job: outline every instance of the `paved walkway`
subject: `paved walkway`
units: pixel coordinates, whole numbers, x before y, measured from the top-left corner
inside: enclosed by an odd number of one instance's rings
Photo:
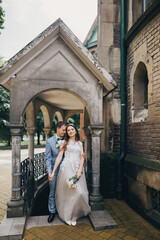
[[[95,240],[102,240],[106,239],[113,240],[121,240],[119,239],[128,240],[160,240],[160,232],[132,210],[124,201],[120,201],[113,199],[107,199],[109,200],[104,200],[106,208],[110,213],[118,225],[118,228],[111,229],[100,231],[94,231],[89,221],[82,223],[78,223],[75,227],[66,225],[50,226],[39,227],[29,228],[26,227],[24,234],[24,240],[32,240],[32,239],[36,240],[40,239],[49,240],[70,240],[74,239],[81,240],[88,240],[86,239]]]
[[[27,224],[25,229],[24,236],[23,240],[37,240],[41,239],[46,240],[73,240],[71,239],[85,240],[89,239],[96,240],[102,240],[106,239],[113,240],[118,240],[122,239],[127,240],[160,240],[160,232],[132,210],[124,201],[120,201],[113,199],[104,199],[105,206],[114,219],[118,225],[118,228],[105,230],[101,231],[94,231],[90,224],[89,220],[79,221],[75,227],[64,224],[54,225],[54,223],[49,226],[47,223],[47,217],[40,217],[38,218],[41,223],[36,225],[36,219],[32,225]],[[0,164],[0,222],[1,222],[6,212],[6,204],[10,197],[11,179],[11,175],[10,168],[8,164]],[[1,161],[1,152],[0,150],[0,163]]]

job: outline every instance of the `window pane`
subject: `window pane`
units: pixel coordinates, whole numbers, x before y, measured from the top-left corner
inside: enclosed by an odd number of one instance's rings
[[[150,0],[143,0],[143,11],[147,11],[145,10],[149,7],[150,3]]]

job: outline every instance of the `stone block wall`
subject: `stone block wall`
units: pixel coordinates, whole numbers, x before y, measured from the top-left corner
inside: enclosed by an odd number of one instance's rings
[[[119,151],[119,137],[113,137],[119,135],[120,121],[120,61],[120,0],[98,0],[98,37],[97,56],[98,60],[107,71],[111,74],[113,78],[117,83],[117,88],[110,94],[106,97],[104,97],[103,106],[103,110],[104,114],[103,121],[104,129],[102,133],[101,140],[101,152],[108,152]]]
[[[128,153],[129,153],[156,160],[160,160],[160,38],[159,40],[160,32],[160,13],[139,32],[129,45],[127,51],[127,107],[128,105],[127,114],[127,122],[128,126],[127,133],[127,143]],[[145,64],[147,71],[149,83],[148,86],[148,116],[146,120],[138,122],[133,122],[132,115],[132,109],[133,89],[134,83],[133,79],[136,68],[139,62],[143,62]]]
[[[126,57],[127,81],[126,89],[127,97],[127,156],[124,163],[125,186],[126,186],[125,196],[129,203],[145,217],[149,220],[156,222],[159,221],[155,213],[153,206],[153,193],[155,190],[158,194],[160,191],[159,176],[160,178],[160,165],[159,167],[160,159],[160,37],[160,15],[159,13],[151,20],[147,19],[148,23],[139,30],[137,32],[132,40],[127,44],[127,59]],[[147,73],[146,77],[148,77],[148,104],[147,117],[135,121],[134,117],[136,92],[135,89],[138,91],[135,87],[135,80],[136,76],[135,73],[138,67],[139,66],[144,66]],[[140,92],[140,94],[144,94],[144,92]],[[141,82],[141,79],[137,80]]]

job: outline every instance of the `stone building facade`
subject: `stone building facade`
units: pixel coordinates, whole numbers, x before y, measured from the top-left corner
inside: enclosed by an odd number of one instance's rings
[[[117,160],[120,152],[120,129],[122,125],[121,114],[121,71],[120,67],[122,62],[121,55],[120,34],[122,1],[125,5],[125,15],[126,31],[123,40],[125,51],[125,73],[126,119],[125,145],[126,151],[123,161],[122,171],[123,179],[122,183],[123,195],[128,202],[145,216],[156,221],[160,213],[160,128],[160,92],[159,88],[160,78],[160,1],[148,0],[129,0],[125,1],[115,0],[97,0],[98,8],[97,17],[83,44],[89,49],[87,50],[60,19],[47,29],[16,55],[1,69],[0,76],[1,84],[12,91],[11,106],[11,128],[13,143],[13,153],[12,158],[14,166],[18,166],[13,177],[13,189],[19,189],[17,194],[13,191],[11,200],[15,201],[15,212],[25,204],[21,201],[17,202],[20,198],[20,179],[19,175],[20,151],[20,135],[24,113],[26,111],[27,121],[27,129],[29,137],[29,157],[34,158],[34,150],[33,143],[35,128],[35,118],[40,107],[45,118],[44,130],[47,139],[51,130],[51,121],[53,113],[57,114],[59,120],[64,120],[76,113],[84,114],[84,119],[85,148],[91,176],[91,184],[90,197],[93,209],[98,207],[96,205],[98,201],[100,209],[102,201],[100,191],[104,197],[115,197]],[[24,89],[29,89],[24,96]],[[19,213],[24,214],[22,209]],[[11,208],[11,204],[7,207]]]
[[[160,131],[159,127],[160,119],[160,91],[159,91],[160,77],[160,1],[148,0],[141,1],[137,0],[128,0],[124,1],[125,13],[125,34],[123,40],[125,51],[125,84],[126,106],[126,140],[125,144],[126,150],[126,156],[123,163],[124,170],[123,189],[123,195],[128,202],[137,210],[160,225],[160,219],[157,217],[160,212],[160,186],[159,182],[160,176]],[[96,56],[101,63],[113,77],[117,84],[117,88],[105,98],[103,103],[104,109],[103,123],[105,127],[101,137],[102,147],[101,151],[106,153],[104,163],[106,167],[105,186],[109,180],[107,168],[111,169],[111,165],[114,166],[114,156],[111,161],[111,155],[119,151],[120,146],[119,141],[120,132],[119,131],[121,122],[120,119],[120,72],[121,74],[120,65],[121,61],[120,54],[120,11],[122,6],[121,1],[115,0],[98,0],[97,33],[97,43]],[[91,41],[91,32],[85,40]],[[112,178],[112,185],[115,180],[112,173],[109,178]],[[106,190],[109,197],[109,185]],[[91,29],[94,31],[95,27],[95,22]],[[93,46],[89,50],[94,51]],[[159,219],[158,222],[155,218]]]
[[[117,84],[117,88],[110,94],[104,96],[104,100],[103,104],[104,108],[104,128],[101,139],[102,141],[102,152],[119,152],[119,135],[120,113],[120,55],[120,1],[109,1],[103,0],[98,2],[98,15],[97,19],[98,31],[97,40],[98,38],[97,51],[97,57],[99,61],[112,76]]]
[[[103,153],[108,152],[119,152],[120,145],[119,142],[119,138],[120,134],[119,130],[120,122],[120,1],[111,1],[105,0],[101,1],[98,1],[98,15],[93,24],[84,42],[84,44],[89,50],[93,55],[111,75],[118,85],[110,95],[104,93],[103,102],[103,111],[104,109],[103,117],[103,121],[104,129],[102,133],[101,140],[101,150]]]
[[[127,156],[125,160],[125,173],[128,191],[125,194],[129,202],[139,210],[145,215],[152,215],[160,212],[160,207],[159,203],[160,195],[160,186],[159,182],[160,174],[160,131],[159,127],[160,119],[160,92],[159,92],[160,76],[160,16],[159,12],[160,8],[160,1],[143,1],[143,4],[137,1],[133,5],[133,1],[128,1],[128,29],[124,39],[126,46],[126,81],[127,103]],[[138,8],[139,12],[136,11],[138,5],[135,4],[140,4]]]

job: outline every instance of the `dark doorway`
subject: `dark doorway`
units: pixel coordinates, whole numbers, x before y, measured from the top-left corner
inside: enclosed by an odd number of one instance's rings
[[[36,198],[31,212],[30,216],[40,216],[47,215],[49,214],[48,207],[48,202],[49,190],[49,186],[47,186]]]

